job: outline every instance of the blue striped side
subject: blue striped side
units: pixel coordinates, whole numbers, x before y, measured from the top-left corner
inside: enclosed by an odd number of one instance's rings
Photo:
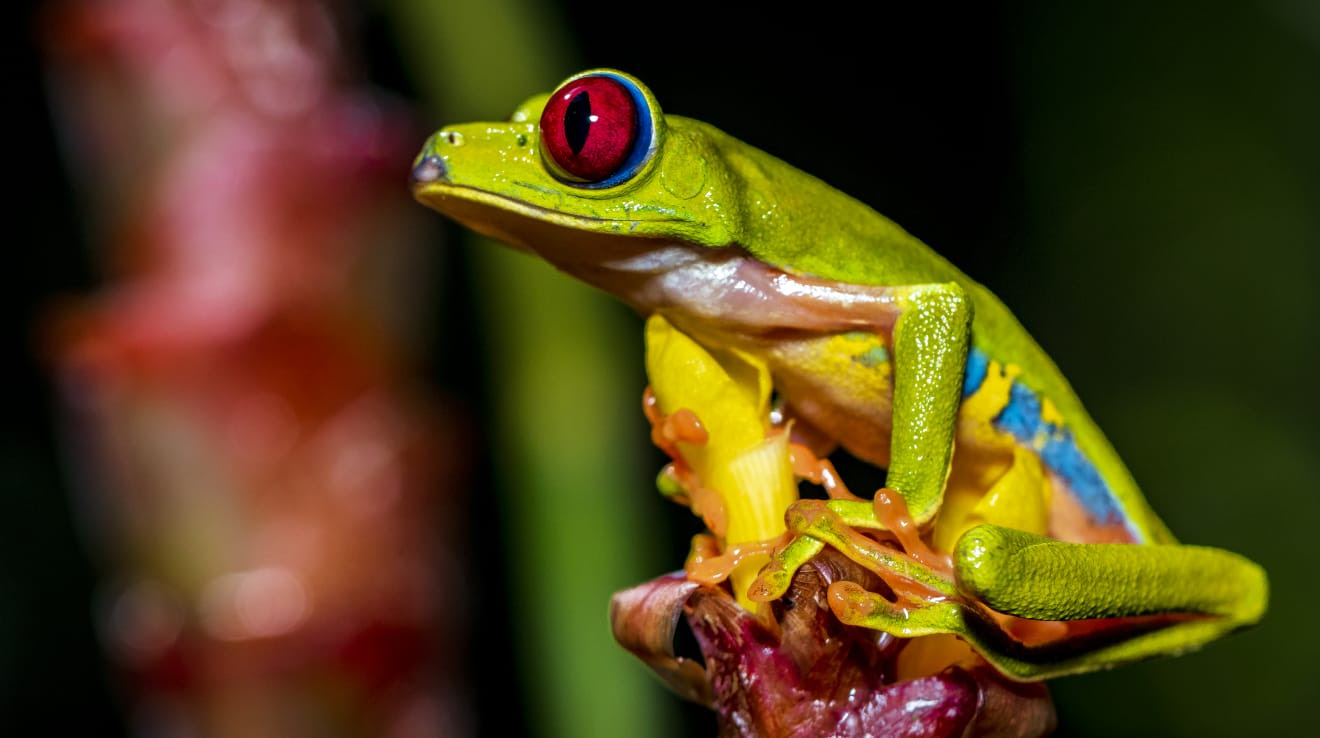
[[[1120,522],[1122,516],[1115,497],[1096,468],[1079,448],[1070,429],[1042,420],[1040,398],[1030,389],[1016,380],[1011,386],[1009,401],[994,421],[996,426],[1039,454],[1044,465],[1065,480],[1076,498],[1098,523]],[[969,352],[963,397],[971,395],[983,384],[988,370],[989,358],[979,350],[973,349]]]
[[[973,348],[969,352],[967,360],[963,392],[963,398],[968,397],[976,392],[984,381],[988,370],[988,357],[981,351]]]

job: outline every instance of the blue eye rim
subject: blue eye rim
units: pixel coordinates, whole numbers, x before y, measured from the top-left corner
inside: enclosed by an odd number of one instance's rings
[[[600,181],[586,182],[569,178],[559,171],[558,167],[549,162],[546,168],[558,180],[577,189],[590,190],[603,190],[615,187],[631,180],[651,162],[660,145],[663,119],[655,99],[638,80],[626,74],[611,69],[593,69],[568,77],[559,88],[586,77],[606,77],[618,83],[626,90],[635,106],[637,136],[627,157],[616,173]]]

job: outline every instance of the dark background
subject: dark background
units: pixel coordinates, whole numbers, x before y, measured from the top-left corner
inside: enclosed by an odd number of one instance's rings
[[[1320,645],[1311,616],[1317,602],[1309,559],[1320,515],[1320,424],[1316,421],[1320,331],[1320,12],[1303,0],[1260,2],[1163,2],[952,4],[802,4],[783,12],[739,9],[713,2],[621,5],[560,1],[538,11],[573,41],[580,67],[616,66],[647,82],[667,112],[701,118],[871,203],[998,293],[1059,363],[1174,532],[1185,542],[1229,547],[1262,563],[1272,575],[1271,610],[1262,626],[1198,653],[1053,683],[1062,735],[1180,735],[1309,734],[1319,731]],[[51,420],[52,388],[34,354],[33,323],[53,295],[86,292],[95,284],[69,177],[59,156],[43,90],[30,6],[7,6],[4,26],[10,192],[9,278],[4,291],[9,392],[0,445],[0,731],[112,735],[122,731],[115,679],[103,663],[90,624],[97,569],[73,523]],[[390,2],[362,4],[368,58],[376,83],[410,97],[421,87],[411,60],[391,44]],[[536,732],[507,711],[510,681],[477,663],[470,668],[483,728]],[[444,388],[486,397],[478,361],[471,370],[434,369]],[[678,511],[661,526],[679,553],[692,529]],[[576,68],[535,70],[547,89]],[[495,633],[509,624],[483,617],[481,625]],[[497,22],[471,33],[499,35]]]

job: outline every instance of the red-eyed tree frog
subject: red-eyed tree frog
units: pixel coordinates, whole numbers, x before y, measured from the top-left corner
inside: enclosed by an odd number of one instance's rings
[[[652,91],[628,74],[602,68],[573,75],[556,90],[524,101],[508,122],[450,125],[432,135],[415,161],[412,186],[418,200],[474,230],[537,256],[668,324],[705,348],[737,351],[767,368],[785,417],[821,452],[834,444],[887,471],[885,487],[872,501],[849,496],[796,502],[786,513],[790,532],[746,594],[758,602],[782,596],[794,571],[827,545],[876,571],[912,583],[887,594],[840,587],[831,606],[843,621],[903,636],[956,635],[1010,678],[1034,680],[1186,651],[1260,620],[1267,606],[1267,579],[1262,569],[1242,556],[1212,548],[1180,545],[1154,512],[1059,370],[999,299],[885,217],[823,182],[698,120],[663,114]],[[905,552],[877,542],[876,532],[915,525]]]

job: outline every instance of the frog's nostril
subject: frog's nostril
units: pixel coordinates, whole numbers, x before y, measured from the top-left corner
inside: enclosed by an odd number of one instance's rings
[[[439,156],[429,155],[420,160],[412,169],[412,181],[417,184],[424,184],[444,180],[447,176],[447,170],[443,161]]]

